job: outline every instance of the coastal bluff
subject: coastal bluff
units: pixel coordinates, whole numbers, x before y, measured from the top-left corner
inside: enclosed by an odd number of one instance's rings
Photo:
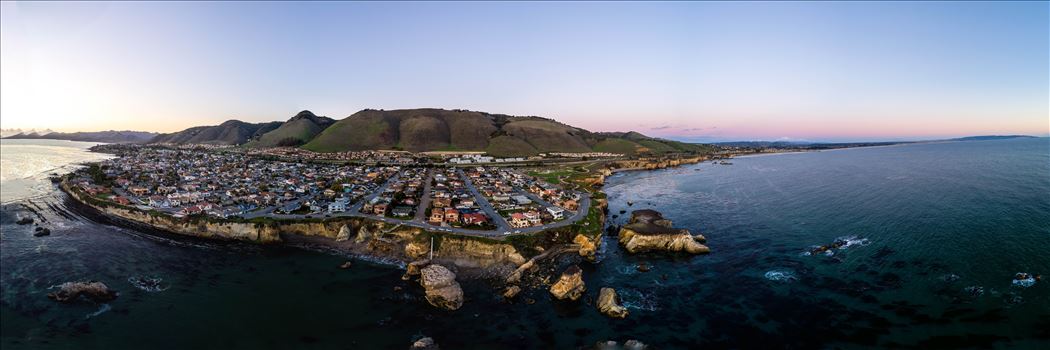
[[[678,252],[692,254],[705,254],[710,252],[709,248],[703,244],[706,240],[702,235],[693,235],[686,229],[674,228],[670,220],[663,218],[662,214],[654,210],[643,209],[633,211],[629,223],[620,228],[618,242],[630,253],[657,252]]]

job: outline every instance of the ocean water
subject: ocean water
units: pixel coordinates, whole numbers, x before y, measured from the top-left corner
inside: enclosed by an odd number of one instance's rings
[[[50,173],[66,173],[76,167],[76,163],[101,160],[110,157],[105,154],[88,152],[88,148],[99,143],[56,140],[5,140],[0,140],[0,184],[4,184],[0,190],[0,202],[7,203],[12,201],[46,194],[52,190],[50,183],[47,178]]]
[[[1050,344],[1050,279],[1027,286],[1011,283],[1017,271],[1050,275],[1050,139],[1038,139],[936,143],[737,158],[732,165],[702,164],[658,171],[621,173],[609,178],[610,215],[641,208],[656,208],[681,227],[705,234],[713,253],[698,257],[629,256],[607,236],[598,265],[582,264],[588,289],[586,300],[576,303],[552,302],[544,289],[523,292],[536,303],[506,302],[484,281],[465,282],[466,302],[462,309],[450,313],[428,307],[417,284],[401,281],[399,268],[357,260],[349,271],[336,268],[347,257],[293,248],[210,242],[109,226],[103,220],[70,208],[63,195],[50,191],[24,202],[49,220],[52,236],[33,238],[31,227],[14,225],[15,216],[27,213],[19,206],[5,205],[0,222],[0,342],[3,348],[329,348],[404,349],[420,335],[432,336],[444,349],[579,348],[604,340],[637,339],[660,348],[941,348],[948,347],[1047,348]],[[67,280],[99,279],[122,293],[118,299],[103,306],[86,302],[63,306],[45,299],[50,287]],[[599,314],[591,302],[601,287],[616,287],[631,313],[626,320],[611,320]],[[807,254],[813,246],[837,241],[849,242],[831,253]],[[650,264],[650,272],[637,272],[638,262]],[[623,215],[608,224],[623,223]]]

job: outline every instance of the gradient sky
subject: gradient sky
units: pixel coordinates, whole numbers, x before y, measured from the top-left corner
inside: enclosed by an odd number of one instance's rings
[[[363,108],[459,108],[517,115],[539,115],[595,131],[635,130],[651,135],[690,140],[899,140],[985,134],[1050,134],[1050,4],[1042,2],[691,3],[356,3],[334,2],[312,3],[17,3],[0,3],[0,122],[3,128],[49,128],[65,131],[124,129],[170,132],[197,125],[213,125],[232,118],[248,121],[285,120],[304,108],[339,120]]]

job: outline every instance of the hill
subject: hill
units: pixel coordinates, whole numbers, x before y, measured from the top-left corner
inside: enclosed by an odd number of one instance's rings
[[[259,138],[264,134],[280,127],[283,123],[279,122],[257,123],[248,123],[237,120],[230,120],[216,126],[207,126],[193,127],[178,132],[158,135],[149,142],[152,143],[199,144],[230,145],[240,145]]]
[[[144,143],[153,139],[158,133],[135,131],[111,131],[62,133],[60,132],[46,132],[39,133],[35,132],[21,133],[5,137],[5,139],[48,139],[90,142],[115,143]]]
[[[253,124],[232,120],[217,126],[194,127],[175,133],[158,135],[151,143],[192,143],[238,145],[249,147],[300,146],[305,149],[320,152],[334,152],[372,150],[441,151],[478,151],[497,156],[525,156],[549,152],[608,152],[632,155],[677,152],[705,152],[709,146],[652,138],[636,132],[610,133],[595,133],[550,119],[532,116],[513,116],[472,111],[425,108],[420,109],[386,110],[365,109],[338,121],[303,111],[287,121]]]
[[[317,135],[337,121],[333,119],[321,116],[317,116],[308,110],[304,110],[282,124],[277,128],[263,134],[257,140],[247,143],[247,147],[259,148],[285,146],[298,146],[310,141]]]
[[[589,132],[548,119],[536,117],[518,117],[461,110],[423,109],[394,110],[388,111],[368,109],[356,113],[334,124],[303,147],[307,149],[322,152],[380,149],[399,149],[411,151],[486,151],[499,155],[524,155],[542,152],[588,152],[592,150],[584,138]]]

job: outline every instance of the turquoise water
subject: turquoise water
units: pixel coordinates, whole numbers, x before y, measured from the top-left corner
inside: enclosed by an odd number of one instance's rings
[[[0,344],[5,348],[286,348],[291,347],[404,349],[419,335],[433,336],[443,348],[575,348],[606,339],[638,339],[661,348],[979,347],[1046,348],[1050,341],[1050,279],[1025,288],[1010,284],[1015,272],[1050,273],[1050,140],[1046,138],[925,144],[738,158],[730,165],[704,164],[660,171],[621,173],[609,179],[610,214],[642,208],[656,208],[681,227],[706,234],[714,253],[697,257],[625,256],[610,236],[602,249],[600,265],[583,265],[589,300],[604,286],[617,288],[632,314],[625,320],[607,320],[586,301],[574,304],[552,303],[543,289],[524,292],[537,303],[505,303],[484,281],[464,283],[467,299],[463,308],[450,314],[427,306],[417,285],[399,280],[399,269],[358,261],[349,271],[336,268],[346,257],[291,248],[215,243],[111,227],[70,209],[60,193],[32,200],[54,232],[47,238],[33,238],[30,227],[13,225],[16,208],[4,207],[0,243]],[[99,279],[122,292],[110,305],[60,305],[45,299],[50,285],[78,279]],[[830,254],[805,255],[811,246],[830,243],[844,237],[853,243]],[[134,277],[160,278],[163,291],[145,292],[128,281]],[[653,269],[640,273],[634,266],[645,260]]]

